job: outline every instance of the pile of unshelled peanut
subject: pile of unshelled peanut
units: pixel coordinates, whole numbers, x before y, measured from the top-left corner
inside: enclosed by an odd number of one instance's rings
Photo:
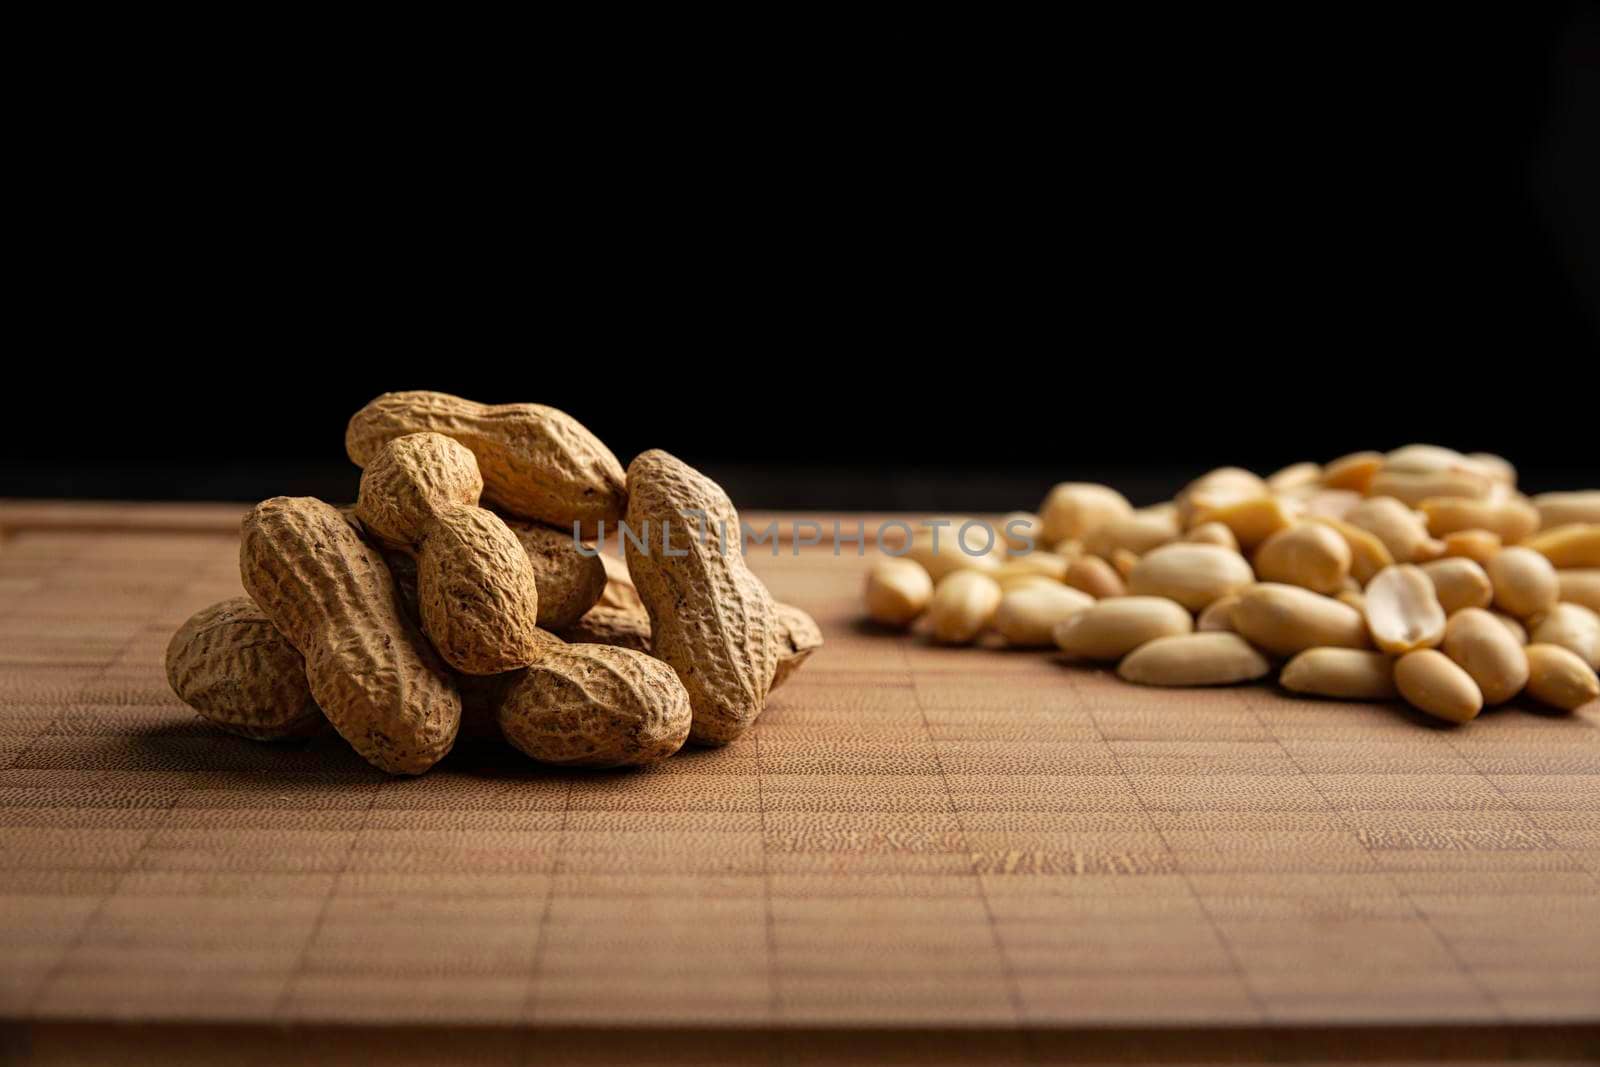
[[[1298,463],[1265,478],[1239,468],[1220,468],[1193,481],[1172,501],[1138,509],[1107,485],[1057,484],[1036,514],[1015,513],[997,521],[931,520],[874,564],[866,581],[868,616],[889,627],[924,625],[933,640],[959,646],[995,635],[1011,647],[1057,647],[1075,660],[1113,662],[1124,681],[1157,686],[1210,686],[1255,681],[1275,672],[1285,690],[1324,697],[1371,701],[1400,697],[1427,714],[1459,724],[1520,694],[1547,706],[1572,711],[1600,695],[1600,490],[1522,496],[1513,466],[1497,456],[1413,444],[1388,453],[1360,452],[1326,464]]]
[[[243,521],[240,557],[244,596],[206,607],[179,627],[165,654],[168,679],[178,697],[223,729],[260,741],[302,737],[332,726],[364,759],[391,773],[421,774],[449,752],[460,732],[503,740],[540,762],[609,768],[655,762],[690,743],[725,745],[755,722],[771,690],[788,678],[823,641],[815,622],[800,609],[777,603],[743,561],[740,517],[716,483],[662,450],[642,453],[627,468],[576,419],[534,403],[487,406],[437,392],[385,393],[357,412],[346,429],[346,452],[363,471],[356,505],[341,509],[312,498],[276,497],[257,505]],[[627,563],[593,550],[608,526],[623,535]]]

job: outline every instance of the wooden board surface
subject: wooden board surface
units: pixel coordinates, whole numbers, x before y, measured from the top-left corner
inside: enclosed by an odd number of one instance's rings
[[[88,530],[12,509],[0,564],[0,1015],[11,1020],[383,1024],[788,1028],[933,1027],[1007,1032],[1065,1027],[1589,1026],[1600,1020],[1600,704],[1565,717],[1508,707],[1459,730],[1437,729],[1396,708],[1292,700],[1268,687],[1169,692],[1137,688],[1041,654],[942,649],[858,623],[859,559],[820,548],[751,558],[776,595],[816,615],[829,644],[772,702],[756,730],[726,749],[690,751],[646,773],[573,773],[544,770],[512,754],[464,749],[421,779],[391,779],[361,763],[336,736],[294,745],[259,745],[215,732],[170,695],[161,663],[168,636],[194,609],[239,591],[232,524],[146,507]]]

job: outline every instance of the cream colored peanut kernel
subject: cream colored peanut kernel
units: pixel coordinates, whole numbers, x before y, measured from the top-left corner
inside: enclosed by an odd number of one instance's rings
[[[1498,705],[1517,695],[1527,682],[1529,674],[1528,662],[1522,645],[1506,627],[1490,613],[1478,608],[1467,608],[1453,615],[1447,627],[1442,649],[1447,656],[1470,675],[1479,688],[1486,705]]]
[[[897,627],[907,626],[925,611],[933,595],[933,582],[925,569],[914,560],[887,558],[875,562],[866,578],[865,601],[869,617],[880,624]]]
[[[1398,564],[1382,571],[1369,582],[1364,592],[1367,625],[1374,643],[1380,650],[1397,655],[1418,649],[1435,647],[1443,640],[1447,617],[1430,577],[1416,565]]]
[[[1483,696],[1470,675],[1441,652],[1433,649],[1421,649],[1402,656],[1395,664],[1395,683],[1402,697],[1415,708],[1437,718],[1456,723],[1465,723],[1476,717],[1483,708]]]
[[[1600,697],[1600,683],[1593,668],[1589,667],[1580,657],[1568,649],[1557,645],[1534,643],[1525,648],[1530,670],[1527,693],[1541,703],[1567,711],[1575,710]]]
[[[1502,550],[1491,560],[1486,569],[1494,588],[1494,605],[1502,611],[1522,619],[1547,610],[1557,602],[1559,595],[1559,581],[1555,569],[1546,557],[1528,547],[1514,546]]]
[[[1128,589],[1131,594],[1164,597],[1176,601],[1192,612],[1199,612],[1218,599],[1238,591],[1253,583],[1254,577],[1249,563],[1237,552],[1217,545],[1177,543],[1155,549],[1139,560],[1128,577]]]
[[[1156,686],[1203,686],[1226,685],[1261,679],[1271,672],[1271,663],[1237,634],[1224,632],[1180,634],[1156,638],[1136,648],[1123,659],[1118,669],[1118,676],[1136,684]]]
[[[998,584],[988,575],[977,571],[963,570],[950,574],[937,584],[928,611],[932,635],[937,642],[948,644],[970,644],[991,623],[1002,601],[1002,593]]]
[[[1324,524],[1304,522],[1279,532],[1266,540],[1257,551],[1254,560],[1255,573],[1263,581],[1296,585],[1330,596],[1341,590],[1352,566],[1353,554],[1347,541],[1337,532]]]
[[[1493,601],[1493,586],[1484,568],[1468,558],[1450,557],[1424,563],[1421,568],[1433,584],[1439,602],[1448,616],[1464,608],[1487,608]]]

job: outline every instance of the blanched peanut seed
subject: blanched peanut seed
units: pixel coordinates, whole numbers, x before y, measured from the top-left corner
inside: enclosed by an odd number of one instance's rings
[[[1520,620],[1499,611],[1490,611],[1490,613],[1520,645],[1527,645],[1529,641],[1529,635],[1527,630]]]
[[[1548,609],[1556,603],[1559,595],[1559,583],[1554,566],[1543,556],[1529,547],[1513,546],[1503,550],[1490,561],[1487,572],[1494,587],[1494,606],[1518,618],[1525,618]]]
[[[948,575],[963,570],[994,572],[1004,561],[1003,550],[998,537],[991,540],[992,530],[971,520],[951,520],[951,525],[918,533],[914,536],[908,549],[897,558],[912,560],[922,566],[936,584]]]
[[[1414,473],[1403,471],[1383,470],[1373,477],[1367,492],[1371,498],[1392,497],[1409,506],[1417,506],[1424,500],[1437,497],[1463,497],[1477,499],[1488,498],[1497,482],[1480,471],[1458,470],[1446,470],[1427,473]]]
[[[1239,594],[1235,593],[1221,597],[1209,605],[1197,616],[1196,629],[1201,632],[1235,632],[1232,621],[1232,613],[1240,598]]]
[[[1052,645],[1055,626],[1095,603],[1094,599],[1083,592],[1055,583],[1008,590],[1004,593],[992,625],[1012,647],[1047,647]]]
[[[1352,566],[1352,552],[1345,539],[1328,525],[1305,522],[1274,534],[1260,546],[1253,561],[1259,580],[1300,586],[1316,592],[1331,595],[1341,590]]]
[[[1131,594],[1163,597],[1176,601],[1191,611],[1201,611],[1218,599],[1250,585],[1254,580],[1250,565],[1236,552],[1218,545],[1177,543],[1157,548],[1140,559],[1128,577],[1128,589]]]
[[[1592,668],[1600,669],[1600,614],[1582,605],[1567,603],[1559,603],[1546,612],[1531,621],[1531,642],[1538,644],[1553,644],[1569,649]]]
[[[1572,524],[1544,531],[1526,541],[1528,547],[1544,555],[1557,568],[1577,568],[1600,567],[1600,524]]]
[[[1486,705],[1497,705],[1510,699],[1523,689],[1529,677],[1528,661],[1520,642],[1493,614],[1478,608],[1468,608],[1453,615],[1447,627],[1443,645],[1443,652],[1475,681]]]
[[[1324,467],[1323,484],[1330,489],[1346,489],[1365,494],[1373,478],[1384,464],[1384,456],[1376,452],[1369,451],[1353,453],[1335,460]]]
[[[1369,530],[1356,526],[1345,520],[1328,517],[1314,517],[1310,520],[1327,526],[1342,537],[1351,551],[1351,576],[1363,585],[1384,568],[1393,564],[1395,559],[1383,540]]]
[[[1476,463],[1481,470],[1491,478],[1508,487],[1515,487],[1518,479],[1517,471],[1509,461],[1498,455],[1481,452],[1469,453],[1467,458]]]
[[[1451,722],[1464,723],[1476,717],[1483,707],[1483,697],[1472,677],[1442,653],[1432,649],[1425,649],[1407,653],[1396,662],[1394,675],[1397,688],[1406,701],[1423,712]]]
[[[1442,550],[1442,543],[1435,549],[1422,517],[1398,500],[1387,497],[1375,497],[1365,501],[1346,516],[1347,522],[1372,534],[1382,541],[1395,562],[1408,563],[1437,556]]]
[[[1447,616],[1465,608],[1487,608],[1493,600],[1493,586],[1487,574],[1479,564],[1464,557],[1450,557],[1424,563],[1421,568],[1433,583],[1437,597]]]
[[[1304,498],[1305,513],[1307,518],[1330,518],[1343,520],[1348,513],[1361,503],[1363,497],[1358,493],[1350,490],[1336,489],[1319,489]]]
[[[1162,598],[1143,596],[1130,596],[1101,601],[1056,626],[1054,640],[1063,651],[1081,658],[1103,660],[1118,659],[1139,646],[1155,638],[1192,632],[1193,622],[1189,612],[1176,602]]]
[[[1199,505],[1194,514],[1193,525],[1217,522],[1229,527],[1243,551],[1251,551],[1273,534],[1292,525],[1293,517],[1279,498],[1272,496],[1257,496],[1240,499],[1229,499],[1216,506]]]
[[[1366,586],[1365,595],[1367,625],[1375,644],[1381,650],[1394,655],[1437,646],[1443,638],[1447,617],[1428,575],[1415,565],[1398,564],[1382,571]]]
[[[1310,648],[1298,654],[1286,664],[1280,676],[1280,684],[1291,691],[1338,699],[1361,700],[1378,700],[1391,699],[1397,695],[1393,677],[1394,660],[1384,653],[1344,648]]]
[[[1585,568],[1583,569],[1558,569],[1559,596],[1561,601],[1580,604],[1600,613],[1600,568]]]
[[[1202,544],[1211,544],[1238,551],[1238,541],[1229,528],[1220,522],[1201,523],[1190,530],[1181,539],[1186,542]]]
[[[1234,684],[1258,679],[1271,672],[1269,661],[1234,633],[1213,632],[1183,634],[1153,639],[1132,651],[1119,665],[1118,675],[1128,682],[1158,686],[1201,686]]]
[[[1132,506],[1123,495],[1107,486],[1089,483],[1060,483],[1050,491],[1039,510],[1045,541],[1052,544],[1069,539],[1082,540],[1106,522],[1131,514]]]
[[[1420,508],[1426,516],[1429,532],[1436,537],[1472,530],[1485,530],[1497,535],[1503,543],[1516,543],[1524,540],[1539,529],[1539,514],[1530,504],[1518,499],[1483,501],[1460,498],[1430,498],[1421,502]]]
[[[1308,648],[1323,646],[1334,647],[1365,648],[1370,645],[1365,622],[1360,612],[1337,600],[1321,596],[1299,587],[1273,583],[1260,583],[1242,591],[1232,614],[1233,629],[1257,647],[1280,656],[1291,656]]]
[[[1096,556],[1082,555],[1070,560],[1063,580],[1066,585],[1076,588],[1098,599],[1123,596],[1126,592],[1125,583],[1116,570],[1106,561]]]
[[[1015,573],[1003,574],[992,575],[1000,585],[1003,592],[1008,592],[1016,589],[1040,587],[1047,588],[1066,588],[1061,582],[1042,574],[1023,573],[1019,574]]]
[[[1000,587],[990,576],[977,571],[964,570],[950,574],[937,584],[928,611],[934,640],[948,644],[964,644],[972,642],[992,620],[1002,599]]]
[[[1447,447],[1423,443],[1412,443],[1392,450],[1383,457],[1383,470],[1416,474],[1458,470],[1479,470],[1479,465],[1469,460],[1463,453]]]
[[[1489,561],[1501,550],[1503,543],[1499,536],[1487,530],[1471,529],[1456,532],[1443,536],[1444,557],[1458,557],[1470,559],[1482,566],[1486,566]]]
[[[1025,575],[1042,575],[1060,582],[1065,576],[1069,562],[1063,557],[1047,551],[1038,551],[1021,555],[1013,556],[991,573],[992,577],[1004,584],[1007,579]]]
[[[1175,515],[1159,512],[1135,512],[1131,514],[1110,519],[1084,537],[1084,547],[1087,552],[1110,560],[1118,549],[1126,550],[1137,556],[1177,539],[1181,533]]]
[[[876,562],[868,573],[865,589],[865,601],[869,618],[884,625],[902,627],[908,625],[926,609],[933,593],[933,583],[927,572],[919,563],[906,559],[886,558]]]
[[[1600,490],[1584,490],[1586,491],[1544,493],[1533,497],[1531,502],[1540,515],[1542,529],[1548,530],[1571,524],[1600,524]]]
[[[1600,697],[1600,683],[1594,670],[1569,649],[1547,644],[1532,644],[1525,649],[1530,669],[1527,693],[1542,703],[1565,710],[1573,710]]]
[[[1266,482],[1269,489],[1275,493],[1282,493],[1302,488],[1321,485],[1322,469],[1320,465],[1314,462],[1306,461],[1287,466],[1267,477]]]
[[[1222,467],[1211,471],[1190,482],[1179,494],[1177,501],[1181,515],[1188,521],[1202,497],[1209,501],[1209,506],[1214,506],[1228,500],[1236,500],[1265,495],[1269,495],[1271,491],[1264,480],[1252,472],[1239,467]]]
[[[1125,583],[1132,570],[1137,566],[1140,557],[1136,553],[1124,548],[1116,548],[1111,554],[1110,560],[1114,568]]]

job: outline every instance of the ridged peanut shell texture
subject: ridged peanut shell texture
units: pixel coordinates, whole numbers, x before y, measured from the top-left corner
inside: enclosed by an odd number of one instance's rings
[[[273,740],[311,735],[325,728],[328,722],[312,699],[303,657],[248,597],[236,597],[203,608],[181,626],[168,644],[165,660],[168,680],[175,694],[207,720],[232,733],[256,740]]]
[[[554,632],[574,625],[603,601],[602,593],[617,586],[609,584],[603,556],[585,556],[579,553],[570,534],[518,520],[504,520],[523,547],[533,568],[538,601],[537,610],[538,626],[544,630]],[[384,554],[410,615],[420,621],[416,561],[403,550],[386,548]],[[635,595],[633,610],[642,618],[645,612]],[[631,579],[625,588],[632,593]]]
[[[418,558],[418,589],[423,629],[448,664],[467,674],[496,674],[527,665],[539,650],[536,580],[524,549],[497,516],[481,508],[451,504],[440,512],[440,521],[429,531]]]
[[[431,646],[403,615],[394,583],[378,549],[365,544],[336,509],[316,499],[277,497],[256,506],[243,521],[240,553],[242,585],[263,613],[303,656],[311,695],[338,732],[368,761],[390,773],[418,775],[449,752],[459,727],[461,703],[453,681]]]
[[[467,447],[476,458],[484,480],[484,499],[511,514],[569,530],[578,522],[585,537],[595,536],[600,520],[613,524],[623,518],[627,505],[624,472],[615,455],[576,419],[554,408],[533,404],[484,405],[436,391],[408,391],[382,394],[355,414],[346,428],[346,451],[354,462],[364,468],[388,441],[408,434],[429,431],[449,436]]]
[[[497,719],[507,741],[527,755],[542,762],[585,767],[619,767],[654,763],[675,753],[688,738],[692,717],[688,692],[670,666],[645,654],[617,647],[578,644],[550,647],[509,686],[501,700]]]
[[[440,509],[449,504],[477,506],[484,484],[474,456],[451,438],[433,433],[420,433],[399,438],[382,448],[367,465],[361,477],[355,514],[368,533],[391,545],[414,548],[424,528]]]
[[[689,739],[699,744],[726,744],[741,735],[761,713],[783,648],[771,595],[744,562],[739,517],[727,495],[717,484],[665,451],[653,450],[637,456],[627,470],[628,528],[647,543],[642,547],[629,537],[624,538],[629,570],[651,619],[654,655],[671,665],[689,693],[694,719]]]
[[[495,674],[530,664],[540,646],[535,631],[539,620],[537,575],[522,543],[497,515],[476,506],[477,466],[472,454],[454,440],[431,432],[398,437],[380,450],[362,474],[356,512],[366,530],[389,544],[414,553],[417,560],[417,592],[422,629],[452,668],[467,674]]]
[[[649,619],[642,607],[636,611],[619,609],[597,604],[581,618],[558,632],[558,636],[572,643],[606,645],[630,649],[649,654],[653,645]]]
[[[516,519],[508,519],[504,522],[521,544],[533,567],[538,593],[538,626],[548,630],[558,630],[574,623],[600,601],[608,582],[607,571],[601,556],[582,554],[569,529],[559,530]]]

